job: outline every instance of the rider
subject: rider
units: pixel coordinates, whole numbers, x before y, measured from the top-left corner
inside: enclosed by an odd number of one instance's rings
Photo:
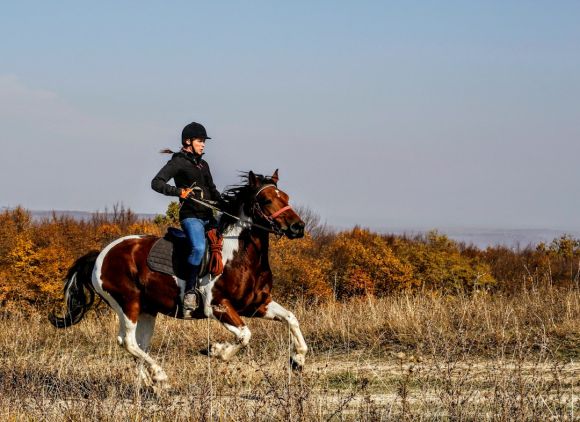
[[[208,163],[202,157],[206,142],[208,138],[205,127],[197,122],[192,122],[184,127],[182,134],[182,149],[175,154],[170,150],[161,151],[167,153],[173,153],[171,160],[161,169],[151,182],[151,186],[155,191],[170,196],[178,196],[180,200],[180,208],[179,217],[181,226],[187,237],[191,246],[191,252],[188,258],[189,270],[186,281],[184,298],[183,303],[184,311],[193,311],[198,307],[196,291],[198,276],[205,248],[205,228],[213,217],[212,210],[194,201],[186,199],[191,198],[218,201],[222,198],[216,188],[211,175]],[[168,181],[174,178],[175,186],[169,185]]]

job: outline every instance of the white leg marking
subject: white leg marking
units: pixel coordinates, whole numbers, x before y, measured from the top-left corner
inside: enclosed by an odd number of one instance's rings
[[[119,329],[118,333],[117,340],[118,345],[122,347],[124,344],[124,340],[126,335],[126,331],[125,320],[124,318],[119,317]],[[117,312],[117,315],[119,315],[119,312]],[[120,312],[122,313],[121,309]]]
[[[148,355],[145,351],[140,348],[136,338],[137,324],[133,322],[123,314],[125,321],[126,331],[124,339],[124,346],[128,352],[137,358],[146,362],[149,366],[149,370],[151,378],[154,382],[162,382],[167,380],[167,376],[163,370],[152,357]]]
[[[224,323],[223,325],[236,336],[237,342],[236,344],[224,343],[216,343],[211,346],[210,355],[216,357],[218,357],[225,361],[227,361],[233,357],[240,349],[247,346],[251,337],[251,332],[247,326],[237,327]]]
[[[151,339],[155,328],[156,317],[146,313],[144,313],[139,316],[136,329],[136,340],[139,347],[147,353],[149,352]],[[154,381],[151,374],[144,368],[143,364],[140,364],[138,371],[139,375],[147,386],[154,386]]]
[[[296,353],[292,357],[293,361],[300,367],[304,366],[305,360],[305,356],[308,350],[305,340],[300,329],[299,323],[295,315],[276,302],[273,301],[268,305],[266,314],[263,318],[286,322],[288,325],[291,332]]]

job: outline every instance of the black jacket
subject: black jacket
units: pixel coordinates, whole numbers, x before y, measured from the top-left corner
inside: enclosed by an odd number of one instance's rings
[[[197,186],[203,190],[203,198],[215,201],[221,201],[221,195],[217,190],[213,181],[208,164],[198,155],[182,151],[174,154],[171,159],[158,173],[153,179],[150,186],[156,191],[165,195],[179,197],[181,188],[189,188],[195,181]],[[191,200],[184,200],[180,198],[182,204],[179,215],[180,220],[192,217],[203,219],[210,219],[212,216],[212,210]],[[173,178],[176,186],[167,184]]]

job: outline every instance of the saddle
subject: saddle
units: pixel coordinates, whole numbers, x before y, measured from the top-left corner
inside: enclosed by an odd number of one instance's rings
[[[189,273],[187,259],[190,254],[191,249],[185,233],[181,230],[170,227],[164,236],[155,242],[148,255],[147,260],[147,264],[151,270],[175,276],[181,279],[186,279]],[[223,271],[223,265],[221,252],[222,244],[222,239],[215,228],[206,232],[206,246],[199,273],[200,278],[210,273],[214,276],[220,275]]]

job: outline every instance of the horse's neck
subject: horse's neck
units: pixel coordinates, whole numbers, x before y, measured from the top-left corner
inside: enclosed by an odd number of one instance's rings
[[[223,234],[224,243],[223,244],[223,251],[247,250],[249,248],[254,248],[263,263],[267,265],[268,261],[269,237],[268,232],[254,228],[247,228],[247,222],[252,222],[252,219],[243,213],[243,208],[241,208],[236,216],[246,223],[237,222],[226,230]]]

